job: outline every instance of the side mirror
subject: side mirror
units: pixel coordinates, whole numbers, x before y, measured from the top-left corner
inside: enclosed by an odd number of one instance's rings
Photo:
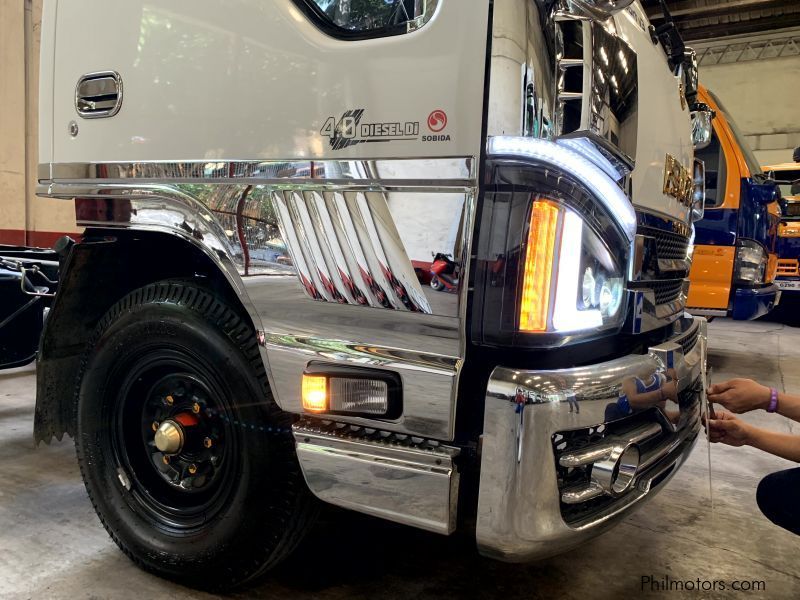
[[[704,217],[705,199],[706,195],[705,188],[705,171],[704,162],[698,159],[694,159],[693,176],[693,182],[694,186],[691,210],[691,219],[693,223],[700,220]]]
[[[706,104],[698,104],[691,113],[692,129],[692,141],[695,150],[701,150],[707,147],[711,143],[713,131],[713,127],[712,123],[715,113]]]
[[[604,20],[633,4],[634,0],[571,0],[569,3],[579,12],[590,18],[600,20]]]
[[[699,71],[696,51],[687,47],[684,52],[683,68],[684,88],[684,95],[689,106],[690,110],[694,110],[697,105],[697,98],[699,87]]]

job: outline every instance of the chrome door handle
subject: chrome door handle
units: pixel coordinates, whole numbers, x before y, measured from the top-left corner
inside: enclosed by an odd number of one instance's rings
[[[94,118],[109,117],[118,113],[122,104],[123,94],[122,80],[120,74],[114,71],[106,71],[86,74],[80,78],[76,86],[75,97],[75,109],[82,118]]]

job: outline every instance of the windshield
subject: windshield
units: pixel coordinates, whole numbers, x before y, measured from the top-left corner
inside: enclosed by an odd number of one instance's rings
[[[772,175],[775,180],[779,182],[779,187],[781,192],[781,196],[785,198],[792,197],[796,197],[800,200],[800,167],[795,170],[787,170],[773,171]]]
[[[736,143],[741,150],[748,168],[750,170],[751,176],[763,173],[760,165],[735,122],[731,114],[719,99],[713,92],[709,91],[709,93],[724,115],[732,131]]]

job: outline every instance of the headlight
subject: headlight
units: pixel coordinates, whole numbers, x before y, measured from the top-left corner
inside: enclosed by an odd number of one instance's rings
[[[769,259],[768,254],[762,245],[752,240],[746,239],[739,239],[737,246],[736,258],[734,272],[734,282],[747,285],[760,284],[764,282],[767,269],[767,264]]]
[[[537,333],[556,332],[564,333],[589,330],[598,331],[619,324],[624,286],[623,269],[606,245],[575,210],[546,197],[534,197],[531,206],[528,233],[526,244],[518,329],[523,332]]]
[[[612,218],[607,202],[600,202],[587,185],[566,171],[548,166],[504,160],[489,164],[493,185],[486,186],[478,236],[472,321],[473,339],[483,345],[546,347],[563,345],[577,340],[609,335],[619,330],[625,320],[629,303],[625,286],[627,266],[631,244],[618,220]]]

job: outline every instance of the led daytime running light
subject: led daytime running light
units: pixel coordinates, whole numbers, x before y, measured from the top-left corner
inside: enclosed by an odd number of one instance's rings
[[[555,249],[559,208],[554,202],[539,200],[532,203],[530,225],[525,258],[522,295],[520,307],[520,315],[519,330],[529,332],[542,332],[547,330],[547,322],[549,307],[551,274],[553,270],[554,253]]]

